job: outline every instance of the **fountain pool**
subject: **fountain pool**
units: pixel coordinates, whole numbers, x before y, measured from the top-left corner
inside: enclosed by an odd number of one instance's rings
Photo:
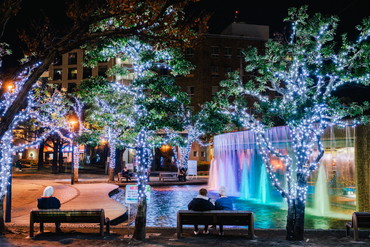
[[[208,189],[206,186],[192,185],[183,185],[185,186],[152,187],[151,201],[148,205],[147,218],[147,226],[154,227],[176,227],[177,218],[177,211],[187,209],[187,204],[197,195],[200,188],[204,187]],[[261,204],[260,202],[253,200],[247,200],[236,197],[231,197],[233,201],[236,210],[244,210],[253,211],[255,214],[255,227],[258,228],[268,229],[275,228],[285,228],[286,220],[286,207],[282,207],[281,204],[276,205],[270,204]],[[305,228],[310,229],[343,229],[344,225],[350,218],[345,217],[341,219],[336,218],[311,215],[307,211],[305,222]],[[124,204],[124,190],[121,189],[119,193],[113,196],[114,199]],[[216,200],[218,197],[217,191],[209,190],[209,196],[212,201]],[[135,209],[131,211],[134,213]]]

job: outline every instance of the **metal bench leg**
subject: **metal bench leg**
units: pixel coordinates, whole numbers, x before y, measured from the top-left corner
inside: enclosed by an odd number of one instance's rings
[[[105,219],[106,229],[106,234],[109,235],[110,233],[110,219],[108,218]]]
[[[354,241],[358,241],[359,239],[359,231],[357,227],[354,227]]]
[[[348,226],[346,226],[346,237],[350,236],[350,227]]]
[[[30,227],[30,234],[29,232],[30,237],[34,237],[34,224],[31,220]]]
[[[44,223],[42,222],[40,222],[40,232],[43,233],[44,231]]]

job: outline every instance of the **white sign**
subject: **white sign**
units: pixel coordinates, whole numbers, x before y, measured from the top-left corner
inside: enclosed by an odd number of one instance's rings
[[[197,161],[195,160],[188,160],[188,166],[187,175],[192,175],[197,176]]]
[[[136,185],[126,185],[125,194],[125,202],[129,204],[136,203],[138,203],[138,186]],[[145,193],[146,195],[147,202],[150,202],[151,187],[148,185],[146,185]]]
[[[126,166],[127,169],[131,171],[134,171],[134,164],[132,163],[127,163]]]

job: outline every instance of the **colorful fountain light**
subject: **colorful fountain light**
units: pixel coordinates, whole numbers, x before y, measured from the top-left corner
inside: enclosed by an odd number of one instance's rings
[[[225,186],[229,195],[236,196],[243,200],[249,200],[256,203],[283,206],[283,201],[280,195],[272,185],[261,156],[259,154],[253,132],[249,131],[243,131],[241,132],[235,132],[219,135],[214,138],[214,158],[211,163],[209,182],[209,186],[211,190],[218,190],[221,186]],[[325,153],[320,163],[320,167],[317,171],[313,173],[309,180],[308,203],[308,213],[316,216],[334,215],[333,212],[339,208],[344,207],[341,203],[347,204],[346,207],[354,207],[354,199],[350,200],[345,192],[349,187],[352,192],[354,189],[354,157],[353,148],[354,128],[347,127],[342,129],[336,128],[331,128],[327,129],[322,137],[325,149]],[[268,132],[268,136],[278,150],[282,153],[287,153],[291,151],[291,142],[288,137],[288,128],[284,126],[271,128]],[[285,164],[275,157],[271,157],[270,162],[274,168],[274,172],[282,185],[285,186]]]

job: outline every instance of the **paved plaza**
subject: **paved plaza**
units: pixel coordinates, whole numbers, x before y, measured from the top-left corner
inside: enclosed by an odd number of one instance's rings
[[[225,229],[225,236],[218,236],[218,230],[211,230],[210,235],[204,235],[194,236],[192,227],[184,227],[184,237],[176,240],[176,227],[147,227],[147,238],[144,242],[132,240],[132,235],[134,230],[132,226],[128,227],[126,222],[111,227],[111,234],[103,237],[99,236],[98,225],[90,224],[62,224],[62,233],[55,233],[53,224],[46,224],[45,233],[37,233],[33,239],[29,238],[29,220],[30,210],[37,208],[36,199],[41,196],[45,187],[50,185],[55,188],[55,196],[60,199],[62,204],[61,209],[89,209],[104,208],[106,216],[112,220],[126,213],[126,208],[122,205],[109,197],[110,192],[125,185],[117,182],[107,182],[107,175],[93,174],[80,174],[79,182],[71,186],[69,174],[34,173],[25,171],[14,174],[12,191],[12,219],[10,223],[6,223],[10,232],[0,238],[0,247],[27,246],[143,246],[274,246],[336,246],[370,246],[369,232],[363,230],[360,242],[354,242],[352,238],[345,237],[345,230],[323,230],[306,230],[305,241],[297,242],[290,242],[285,240],[285,229],[256,229],[256,239],[252,240],[246,239],[246,229]],[[157,177],[152,177],[150,183],[154,186],[166,185],[171,182],[159,182]],[[187,183],[191,184],[201,184],[206,182],[206,177],[199,177]],[[36,232],[39,227],[36,223]]]

